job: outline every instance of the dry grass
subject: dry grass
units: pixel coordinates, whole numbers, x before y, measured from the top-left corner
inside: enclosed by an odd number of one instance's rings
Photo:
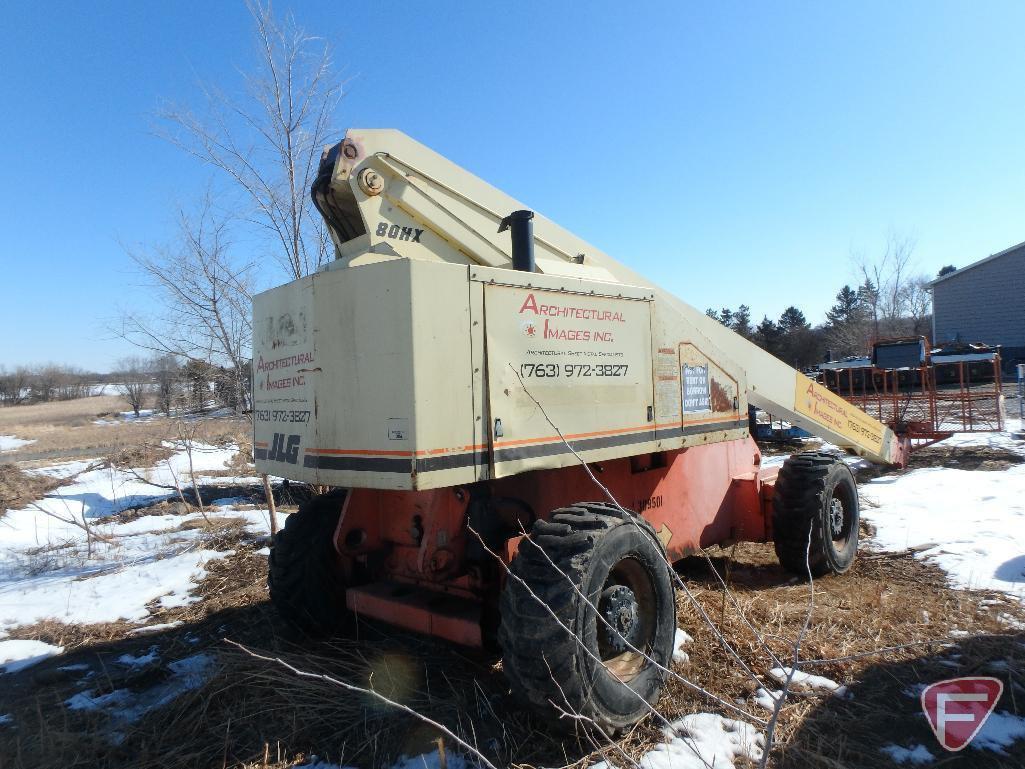
[[[480,749],[498,766],[559,766],[583,769],[603,757],[623,767],[663,740],[659,723],[650,718],[603,752],[584,734],[565,734],[532,717],[510,695],[496,655],[467,650],[372,623],[359,623],[353,636],[327,642],[298,638],[279,623],[266,598],[266,560],[255,551],[264,544],[244,532],[240,520],[220,519],[212,527],[199,518],[185,525],[208,528],[202,546],[236,553],[209,564],[195,604],[168,609],[153,605],[150,623],[181,623],[153,634],[133,635],[130,623],[77,626],[46,622],[12,631],[14,638],[35,638],[66,647],[66,654],[17,674],[6,675],[0,691],[0,713],[11,713],[15,727],[0,726],[0,769],[115,767],[146,769],[249,767],[286,769],[313,755],[352,766],[376,767],[435,748],[438,735],[411,718],[324,682],[302,680],[280,667],[261,662],[224,643],[227,638],[314,671],[380,691],[431,716]],[[999,674],[1007,685],[1000,709],[1025,714],[1025,633],[999,616],[1025,623],[1023,606],[998,594],[952,590],[938,567],[906,555],[862,552],[850,574],[815,581],[815,608],[801,659],[838,658],[902,644],[925,642],[896,652],[838,660],[809,669],[849,686],[852,699],[796,694],[782,711],[770,766],[819,769],[892,766],[879,749],[889,741],[908,748],[917,742],[940,754],[909,690],[917,684],[965,674]],[[785,658],[808,610],[809,586],[786,575],[778,566],[771,545],[744,544],[679,563],[679,570],[695,597],[755,671],[763,676],[774,663],[723,592],[711,568],[724,575],[740,608],[778,658]],[[217,655],[216,673],[203,685],[122,729],[123,741],[111,741],[113,725],[102,715],[69,710],[64,701],[87,688],[98,694],[121,689],[145,693],[168,678],[166,663],[202,651]],[[711,692],[765,718],[753,701],[754,685],[716,641],[692,604],[682,594],[678,600],[678,623],[696,639],[686,647],[690,661],[674,669]],[[917,462],[997,470],[1021,458],[959,448],[955,455],[942,450],[917,454]],[[696,711],[728,712],[676,681],[671,680],[657,707],[668,720]],[[1018,741],[1005,755],[971,750],[945,760],[943,766],[1025,767],[1025,741]],[[133,671],[115,663],[119,655],[143,653],[155,645],[164,664]],[[139,513],[168,511],[179,503],[171,500]],[[119,458],[130,464],[153,457],[127,453]],[[92,678],[79,671],[60,670],[72,664],[88,665]]]
[[[60,485],[60,481],[50,477],[28,473],[21,470],[13,464],[0,464],[0,517],[9,509],[18,509],[41,497],[54,488]]]
[[[161,441],[178,439],[174,420],[159,417],[135,422],[119,422],[115,424],[95,424],[96,420],[128,410],[123,400],[115,396],[99,396],[66,401],[0,408],[0,433],[36,441],[15,451],[5,452],[4,459],[10,461],[54,460],[62,457],[89,456],[107,456],[121,452],[133,452],[145,447],[160,447]],[[240,416],[197,419],[195,440],[219,445],[229,441],[237,442],[244,448],[251,444],[251,426],[248,420]]]
[[[95,420],[104,415],[112,415],[129,409],[124,399],[118,396],[95,396],[85,398],[15,406],[0,408],[0,433],[12,430],[14,426],[44,428],[51,425],[63,425],[72,426],[79,422]]]
[[[265,597],[265,563],[238,528],[227,526],[217,547],[236,549],[236,555],[211,564],[195,605],[154,612],[152,622],[183,622],[181,626],[152,635],[131,636],[125,623],[71,629],[53,622],[15,633],[69,646],[65,656],[16,675],[0,697],[0,712],[12,712],[18,729],[0,731],[0,767],[135,767],[139,769],[240,766],[284,769],[311,755],[355,766],[380,766],[398,756],[432,750],[438,735],[412,719],[324,682],[301,680],[282,668],[254,660],[221,640],[226,637],[287,660],[300,667],[373,688],[432,716],[478,747],[498,765],[583,767],[601,758],[593,743],[581,736],[569,737],[530,716],[510,697],[496,657],[362,622],[353,637],[321,642],[297,638],[279,624]],[[814,671],[850,685],[854,699],[795,695],[782,713],[772,765],[780,767],[888,766],[879,749],[885,742],[933,744],[913,699],[903,693],[915,683],[990,669],[997,660],[1006,660],[1011,683],[1001,707],[1012,712],[1024,700],[1025,636],[996,619],[1001,612],[1025,620],[1021,606],[997,596],[951,590],[939,569],[908,556],[862,554],[851,574],[815,583],[816,608],[802,658],[837,657],[903,643],[949,639],[953,630],[969,633],[952,648],[935,643],[893,653],[815,666]],[[133,724],[119,745],[112,745],[104,719],[70,711],[60,703],[86,685],[53,670],[73,662],[88,662],[101,678],[99,692],[122,688],[145,690],[167,674],[156,670],[133,679],[111,661],[122,653],[142,653],[155,644],[167,662],[204,650],[217,654],[217,673],[203,686]],[[790,581],[776,565],[770,545],[744,545],[714,554],[711,562],[727,577],[737,601],[777,655],[785,655],[807,609],[808,584]],[[675,669],[717,694],[765,717],[751,701],[753,685],[714,640],[692,606],[681,595],[678,621],[696,640],[687,647],[691,660]],[[724,597],[706,561],[695,557],[681,564],[681,573],[699,601],[756,671],[763,674],[773,663]],[[668,719],[718,707],[672,681],[657,706]],[[635,758],[661,740],[659,725],[649,719],[619,741],[619,748]],[[1019,767],[1025,759],[1025,743],[1019,743],[1005,756],[968,750],[958,765]],[[616,751],[606,751],[608,758],[626,763]]]

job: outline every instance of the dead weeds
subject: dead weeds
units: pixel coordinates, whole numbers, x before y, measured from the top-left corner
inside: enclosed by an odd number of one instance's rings
[[[1025,462],[1024,454],[1002,448],[982,446],[946,446],[939,444],[914,451],[909,458],[908,470],[926,467],[943,467],[967,470],[1000,471]]]
[[[5,407],[0,410],[0,434],[13,434],[36,442],[4,455],[12,461],[28,461],[51,460],[69,457],[104,457],[127,452],[125,462],[134,467],[130,455],[140,447],[160,447],[162,442],[178,438],[175,420],[157,416],[137,421],[111,421],[100,418],[126,410],[123,400],[115,396],[99,396],[68,401]],[[231,416],[217,417],[198,416],[189,423],[196,427],[195,440],[214,445],[236,443],[251,456],[252,424],[248,418]]]
[[[279,666],[261,662],[222,642],[226,637],[297,666],[377,690],[445,724],[500,766],[586,766],[604,757],[584,735],[566,735],[530,715],[510,697],[497,658],[372,623],[359,623],[353,636],[324,642],[297,637],[280,624],[267,602],[265,560],[241,534],[222,543],[237,552],[209,565],[196,604],[154,612],[151,622],[183,624],[149,635],[130,635],[130,624],[74,629],[53,624],[17,632],[69,647],[65,655],[9,677],[14,685],[0,692],[0,712],[12,712],[17,729],[0,729],[0,766],[25,767],[260,767],[284,769],[311,755],[354,766],[377,766],[435,748],[438,735],[410,717],[323,681],[300,679]],[[1021,606],[1001,595],[951,590],[939,568],[909,556],[863,553],[849,574],[815,581],[813,622],[801,653],[802,660],[831,659],[806,668],[849,686],[854,698],[794,696],[782,711],[772,765],[780,767],[885,767],[889,759],[878,750],[885,742],[933,744],[906,691],[916,683],[991,669],[1021,687],[1022,635],[999,619],[999,614],[1025,620]],[[102,724],[65,707],[64,701],[85,686],[79,677],[47,672],[71,664],[88,664],[95,676],[110,676],[104,688],[152,686],[149,677],[125,683],[113,661],[122,653],[140,654],[155,646],[165,662],[202,651],[217,655],[216,673],[204,685],[126,728],[119,745],[102,738]],[[810,585],[789,578],[776,564],[771,545],[746,544],[710,554],[713,565],[726,577],[737,603],[777,658],[788,661],[792,642],[807,612]],[[721,646],[685,596],[679,596],[679,623],[696,639],[685,647],[691,660],[675,669],[691,680],[760,717],[768,716],[753,703],[754,685]],[[699,603],[759,675],[775,664],[725,595],[704,558],[690,558],[679,569]],[[670,720],[695,711],[730,712],[672,680],[657,707]],[[623,766],[622,751],[635,760],[663,739],[660,724],[649,718],[603,755]],[[965,751],[958,765],[1021,766],[1025,743],[1016,743],[1004,757],[988,751]],[[871,654],[879,648],[914,643],[920,644],[885,654]],[[1025,692],[1011,685],[1008,694],[1024,702]]]
[[[13,464],[4,463],[0,465],[0,517],[9,509],[19,509],[40,498],[53,489],[62,485],[63,481],[44,475],[25,472]]]

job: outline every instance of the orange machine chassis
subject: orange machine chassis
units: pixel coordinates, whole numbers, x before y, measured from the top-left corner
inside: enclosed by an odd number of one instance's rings
[[[603,493],[580,465],[561,469],[536,471],[470,485],[425,491],[351,490],[346,496],[334,540],[340,566],[350,586],[346,596],[348,607],[359,614],[470,646],[488,645],[497,626],[498,596],[509,564],[523,535],[537,518],[547,518],[554,510],[582,501],[605,501]],[[737,541],[766,541],[772,538],[770,506],[777,468],[761,469],[761,451],[750,437],[741,439],[590,464],[589,469],[625,509],[639,513],[653,525],[673,562],[704,547]]]

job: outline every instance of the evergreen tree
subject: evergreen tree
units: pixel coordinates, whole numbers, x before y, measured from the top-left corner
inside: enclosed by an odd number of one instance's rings
[[[717,311],[711,308],[707,308],[705,312],[707,316],[715,320],[720,321],[719,315]]]
[[[746,338],[750,338],[752,334],[751,319],[750,310],[749,306],[745,304],[741,304],[738,310],[733,316],[733,320],[732,327],[735,332]]]
[[[873,335],[878,339],[879,333],[879,326],[880,304],[881,297],[878,288],[872,280],[866,279],[864,283],[858,288],[858,294],[864,308],[868,317],[872,322]]]
[[[734,314],[730,308],[724,307],[719,314],[719,319],[722,324],[728,327],[731,327],[733,322]]]
[[[837,328],[845,327],[864,318],[864,307],[859,294],[848,285],[844,285],[836,297],[836,303],[825,313],[830,326]]]
[[[953,265],[946,265],[939,270],[937,277],[943,277],[946,275],[956,271],[958,269]]]
[[[780,332],[776,324],[765,315],[754,331],[753,339],[758,346],[770,353],[776,354],[779,348]]]
[[[781,315],[777,324],[780,332],[784,335],[788,335],[799,330],[808,329],[809,325],[802,311],[793,306],[788,306]]]
[[[775,354],[790,366],[800,369],[813,364],[818,358],[816,334],[812,331],[803,312],[793,306],[789,306],[784,311],[777,322],[777,326],[780,336]]]
[[[826,339],[833,354],[840,358],[851,355],[859,355],[864,353],[868,334],[868,326],[867,322],[869,311],[863,296],[872,294],[871,290],[865,290],[864,286],[856,291],[846,284],[836,296],[836,303],[826,314],[828,325]]]

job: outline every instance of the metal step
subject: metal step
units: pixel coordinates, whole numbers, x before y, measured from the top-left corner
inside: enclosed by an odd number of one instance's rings
[[[482,647],[481,620],[481,604],[471,599],[403,583],[386,581],[350,588],[346,592],[347,608],[360,615],[370,617],[396,626],[428,635],[440,637],[465,646]]]

